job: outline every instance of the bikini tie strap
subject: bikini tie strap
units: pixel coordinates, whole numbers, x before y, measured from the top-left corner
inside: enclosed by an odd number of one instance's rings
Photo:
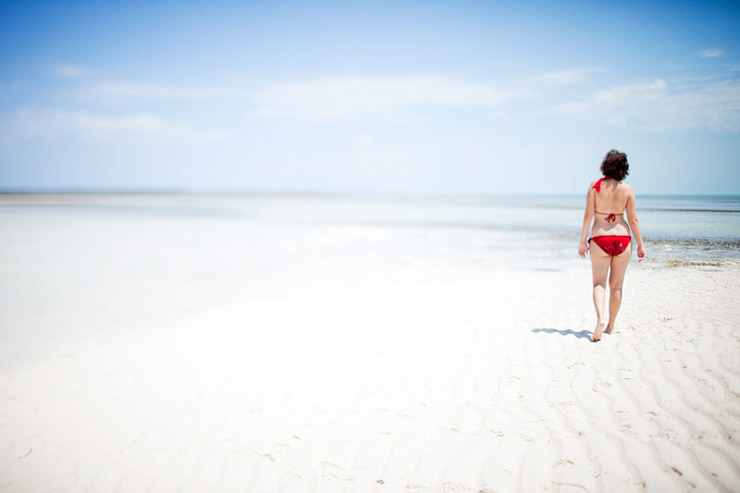
[[[600,193],[601,183],[607,177],[602,177],[595,182],[592,188],[596,190],[597,193]]]
[[[616,216],[613,212],[606,217],[606,222],[615,222],[616,220]]]

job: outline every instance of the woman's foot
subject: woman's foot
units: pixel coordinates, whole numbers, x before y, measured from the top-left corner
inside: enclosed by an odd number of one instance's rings
[[[611,325],[607,325],[606,330],[605,328],[605,333],[611,335],[613,331],[613,327]]]
[[[594,331],[592,338],[593,342],[597,342],[601,340],[602,332],[604,328],[604,324],[603,323],[599,323]]]

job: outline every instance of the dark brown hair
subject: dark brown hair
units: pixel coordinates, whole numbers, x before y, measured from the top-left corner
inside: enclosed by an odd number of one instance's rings
[[[626,154],[611,149],[606,155],[601,165],[601,170],[604,176],[610,178],[621,181],[629,174],[629,166]]]

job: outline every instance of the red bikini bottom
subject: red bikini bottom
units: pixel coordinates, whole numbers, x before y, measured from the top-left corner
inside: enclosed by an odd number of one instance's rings
[[[631,236],[613,236],[594,236],[589,241],[593,240],[606,254],[613,255],[618,255],[624,252],[630,244]]]

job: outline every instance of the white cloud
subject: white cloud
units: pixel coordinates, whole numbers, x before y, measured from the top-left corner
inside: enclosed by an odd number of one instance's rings
[[[81,93],[84,97],[102,99],[109,101],[152,99],[157,100],[171,100],[202,101],[218,99],[224,99],[245,98],[244,90],[226,87],[214,86],[209,87],[183,86],[149,83],[115,82],[106,82],[83,89]]]
[[[55,67],[54,72],[57,76],[64,78],[69,78],[73,79],[82,78],[89,75],[89,71],[82,67],[75,65],[70,64],[66,64]]]
[[[474,107],[485,109],[489,117],[501,119],[507,117],[536,117],[532,112],[546,111],[643,131],[681,130],[703,128],[719,131],[740,132],[740,98],[737,80],[721,80],[718,76],[706,78],[686,78],[669,82],[660,78],[647,82],[604,87],[604,79],[592,76],[607,69],[587,67],[566,69],[543,73],[516,76],[496,83],[465,80],[455,77],[426,75],[398,77],[339,76],[292,82],[261,82],[253,78],[230,85],[172,85],[151,83],[107,82],[79,89],[80,94],[87,94],[95,100],[124,105],[140,100],[196,102],[220,100],[233,103],[233,114],[262,118],[309,120],[348,120],[360,118],[404,118],[410,108],[442,106]],[[216,140],[225,137],[223,133],[200,131],[147,114],[112,116],[83,112],[46,113],[33,118],[57,123],[47,126],[97,134],[122,132],[201,141]],[[587,94],[587,88],[597,87],[600,81],[603,88]]]
[[[594,95],[593,99],[597,104],[614,105],[631,100],[639,99],[644,100],[654,99],[658,95],[663,94],[667,86],[667,82],[662,79],[656,79],[652,82],[612,87],[604,90],[599,91]]]
[[[445,105],[495,107],[511,100],[529,96],[525,89],[503,90],[486,83],[473,83],[451,78],[428,76],[395,78],[351,77],[332,77],[303,82],[272,84],[258,91],[253,95],[253,101],[259,106],[255,113],[260,116],[283,118],[329,119],[344,119],[356,117],[385,116],[401,108],[418,105]]]
[[[700,55],[703,58],[718,58],[724,56],[724,51],[719,49],[706,49],[701,52]]]
[[[6,140],[20,140],[40,138],[51,138],[74,134],[84,137],[115,139],[123,137],[165,138],[200,143],[221,140],[226,136],[222,133],[205,130],[195,130],[186,125],[170,122],[146,113],[119,116],[97,115],[84,111],[71,112],[65,111],[46,111],[20,110],[11,117],[7,125]]]
[[[578,68],[574,69],[566,69],[547,73],[539,74],[534,77],[534,81],[542,82],[548,85],[557,86],[562,86],[576,84],[586,80],[588,74],[600,71],[600,69],[592,68]]]
[[[469,82],[458,79],[436,76],[392,77],[355,77],[346,76],[324,78],[298,82],[274,82],[261,85],[253,78],[231,86],[215,85],[200,86],[110,81],[79,88],[77,94],[80,99],[101,101],[107,104],[146,100],[164,101],[169,100],[190,102],[224,100],[255,106],[253,115],[266,117],[316,119],[340,119],[387,114],[403,107],[418,105],[460,105],[490,107],[498,106],[507,101],[532,96],[530,92],[516,85],[514,89],[502,89],[487,83]]]
[[[649,83],[618,86],[602,90],[582,100],[565,103],[557,106],[554,111],[562,114],[573,115],[588,119],[595,119],[616,126],[622,126],[645,131],[675,131],[705,128],[715,131],[740,132],[740,80],[726,80],[700,84],[688,82],[676,81],[670,84],[661,78]]]

